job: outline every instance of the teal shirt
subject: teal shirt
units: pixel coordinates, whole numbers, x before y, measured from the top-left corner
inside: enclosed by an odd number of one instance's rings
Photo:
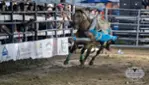
[[[99,32],[95,29],[91,29],[90,31],[95,37],[96,41],[106,42],[110,40],[111,40],[115,41],[117,38],[118,37],[107,34],[104,32]],[[107,32],[110,32],[110,30],[107,30]]]
[[[88,30],[95,36],[96,41],[105,42],[110,41],[108,40],[113,40],[114,41],[118,38],[115,36],[109,35],[110,31],[111,32],[110,28],[109,30],[108,28],[106,32],[108,32],[108,34],[104,32],[102,31],[103,32],[98,32],[96,29],[96,28]],[[74,35],[73,34],[73,39],[76,40],[76,36]]]

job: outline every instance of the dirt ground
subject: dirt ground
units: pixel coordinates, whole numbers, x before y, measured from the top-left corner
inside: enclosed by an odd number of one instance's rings
[[[31,59],[14,62],[13,61],[7,62],[0,64],[0,85],[149,85],[149,58],[148,53],[149,55],[148,49],[120,49],[125,53],[123,54],[117,54],[117,50],[120,48],[115,48],[112,53],[108,53],[108,55],[101,55],[96,58],[94,66],[89,66],[87,61],[86,65],[83,67],[79,66],[79,63],[78,58],[79,60],[78,54],[74,54],[71,58],[69,65],[63,65],[63,62],[65,58],[65,56],[57,56],[50,59],[32,60]],[[129,79],[125,77],[125,72],[129,67],[133,67],[133,66],[137,67],[141,67],[144,70],[145,74],[144,78],[135,82],[133,82]]]

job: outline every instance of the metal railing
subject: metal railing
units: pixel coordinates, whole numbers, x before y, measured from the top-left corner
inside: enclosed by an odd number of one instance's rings
[[[49,37],[53,37],[66,36],[66,34],[67,34],[71,35],[73,31],[71,28],[64,28],[64,26],[63,25],[63,29],[56,29],[58,28],[57,23],[64,22],[61,17],[56,16],[61,12],[56,9],[50,13],[54,14],[53,15],[51,18],[47,18],[47,14],[49,14],[49,11],[45,10],[41,11],[37,11],[37,5],[35,2],[34,5],[35,10],[31,11],[15,11],[12,9],[9,11],[0,11],[0,26],[2,25],[6,25],[6,26],[10,25],[14,25],[14,27],[11,26],[9,29],[11,29],[11,35],[9,35],[5,33],[0,33],[0,40],[3,41],[3,44],[10,43],[17,43],[21,41],[15,41],[19,39],[20,37],[23,41],[21,42],[27,42],[29,37],[33,39],[30,40],[39,40],[39,37],[42,37],[43,39]],[[18,25],[21,24],[23,28],[24,31],[22,32],[15,32],[14,28]],[[40,30],[39,25],[41,23],[46,24],[44,30]],[[47,24],[48,25],[52,23],[54,23],[55,27],[54,25],[53,29],[48,28]],[[28,22],[30,19],[34,19],[34,21],[32,21],[29,26],[27,26],[26,26]],[[29,27],[32,28],[33,31],[27,31],[27,30]],[[57,4],[54,4],[54,7],[57,8]],[[70,14],[72,14],[72,11],[74,11],[74,9],[72,9],[71,10]],[[13,2],[11,2],[11,8],[13,4]],[[70,20],[66,20],[70,22],[72,21]],[[45,6],[47,6],[46,3]],[[71,6],[72,8],[73,8],[73,6]],[[17,28],[20,29],[22,28]],[[64,2],[63,4],[65,4]],[[64,12],[66,12],[65,10]],[[68,11],[67,12],[68,14]],[[10,42],[7,42],[8,41]]]
[[[105,9],[105,18],[111,22],[113,30],[114,35],[116,35],[120,37],[114,46],[121,47],[149,47],[149,25],[148,26],[149,20],[149,10],[145,10],[127,9]],[[44,38],[66,36],[70,37],[76,31],[71,28],[65,29],[67,28],[61,29],[57,29],[57,25],[53,28],[55,29],[48,29],[47,27],[47,23],[55,23],[63,21],[58,17],[56,17],[56,14],[61,12],[56,10],[52,12],[54,15],[52,19],[47,19],[47,16],[45,16],[49,13],[47,10],[39,11],[35,10],[26,12],[27,11],[16,11],[18,12],[12,10],[10,11],[0,11],[1,15],[0,16],[0,25],[4,24],[6,25],[10,25],[23,24],[27,21],[31,19],[32,19],[36,20],[32,23],[31,27],[34,28],[34,31],[30,31],[24,30],[24,32],[19,32],[19,33],[12,30],[12,35],[1,34],[0,36],[0,40],[7,41],[5,40],[9,40],[11,44],[12,43],[15,43],[15,39],[19,37],[21,38],[25,38],[23,42],[28,41],[28,38],[30,37],[34,38],[31,40],[38,40],[39,37],[43,37]],[[46,28],[43,30],[39,30],[39,23],[46,23]],[[118,30],[115,30],[114,26],[118,26]],[[117,11],[117,14],[113,14],[114,11]],[[71,15],[74,11],[74,9],[72,9]],[[130,13],[128,14],[122,14],[124,13]],[[36,3],[33,5],[36,6]],[[5,21],[9,21],[10,22],[5,22]],[[43,14],[42,16],[39,14]],[[56,8],[56,3],[55,6]],[[73,6],[71,7],[74,8]],[[17,42],[19,42],[18,40]]]
[[[105,9],[105,19],[111,22],[114,35],[119,36],[119,38],[117,42],[114,46],[123,47],[149,47],[149,34],[148,36],[149,31],[147,30],[149,30],[149,26],[148,24],[149,18],[148,13],[149,15],[149,10],[141,9]]]

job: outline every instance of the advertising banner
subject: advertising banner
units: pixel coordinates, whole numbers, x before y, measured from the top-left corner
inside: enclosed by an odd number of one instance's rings
[[[57,53],[57,38],[53,38],[53,56],[59,55]]]
[[[0,62],[12,60],[16,61],[17,60],[27,59],[30,58],[35,59],[46,58],[50,58],[56,55],[67,55],[68,53],[68,47],[69,43],[68,42],[68,38],[64,38],[66,37],[62,38],[55,38],[43,40],[32,42],[19,43],[15,44],[0,45]]]
[[[69,51],[68,50],[69,43],[68,42],[68,38],[66,37],[62,38],[58,38],[57,43],[57,51],[58,53],[56,54],[61,55],[67,55]]]
[[[15,62],[16,58],[17,53],[16,55],[17,51],[18,44],[8,44],[6,45],[2,45],[0,50],[1,56],[1,58],[0,58],[2,62],[5,61],[14,60]]]
[[[47,40],[43,40],[43,42],[42,47],[44,48],[42,48],[43,58],[48,58],[53,57],[53,39],[45,39]]]
[[[16,59],[18,60],[22,59],[26,59],[31,58],[31,55],[33,51],[32,52],[32,48],[33,42],[27,42],[23,43],[19,43],[18,46],[17,54]]]
[[[43,46],[43,42],[45,41],[41,40],[39,41],[35,41],[34,44],[34,56],[31,57],[34,59],[44,58],[43,57],[43,50],[42,52]]]

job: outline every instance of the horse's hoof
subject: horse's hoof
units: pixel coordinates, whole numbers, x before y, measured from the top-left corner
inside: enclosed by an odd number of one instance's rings
[[[66,59],[64,62],[64,65],[67,65],[68,63],[68,61]]]
[[[80,66],[84,66],[84,61],[82,60],[80,60]]]
[[[94,63],[92,62],[90,62],[89,65],[94,65]]]
[[[83,64],[83,60],[79,60],[81,64]]]
[[[84,63],[83,65],[82,63],[78,66],[83,67],[84,67]]]
[[[80,66],[84,66],[84,61],[82,60],[80,60]]]

